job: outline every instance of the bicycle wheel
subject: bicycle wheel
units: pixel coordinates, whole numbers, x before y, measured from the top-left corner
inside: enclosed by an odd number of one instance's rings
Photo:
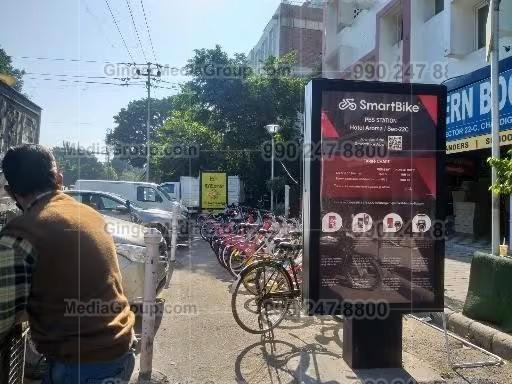
[[[229,257],[228,265],[229,267],[228,269],[231,274],[235,277],[237,277],[243,269],[244,268],[247,257],[246,253],[235,248],[234,248]]]
[[[206,223],[203,223],[200,229],[200,234],[204,241],[209,241],[209,237],[211,236],[211,231],[210,226],[208,222],[204,222]]]
[[[249,266],[241,272],[232,295],[231,305],[234,318],[238,325],[247,332],[255,334],[261,334],[269,332],[278,326],[282,321],[286,315],[290,304],[293,299],[293,284],[289,275],[282,265],[273,261],[266,261],[253,264]],[[252,285],[256,294],[251,293],[246,287],[246,283]],[[245,281],[250,278],[251,282]]]
[[[224,247],[221,259],[221,265],[226,269],[231,272],[229,266],[229,258],[234,249],[234,245],[233,244],[229,244],[225,247]]]

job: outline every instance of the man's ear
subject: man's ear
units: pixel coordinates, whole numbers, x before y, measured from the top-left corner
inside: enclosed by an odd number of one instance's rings
[[[56,181],[59,188],[60,189],[64,188],[63,187],[63,174],[61,172],[57,172],[56,177]]]

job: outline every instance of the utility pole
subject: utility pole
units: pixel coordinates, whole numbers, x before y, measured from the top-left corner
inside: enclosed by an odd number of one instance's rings
[[[490,7],[490,19],[492,32],[491,37],[492,50],[491,53],[491,100],[492,110],[491,114],[492,120],[492,157],[499,159],[500,155],[499,130],[500,126],[499,121],[499,18],[500,0],[491,0]],[[497,254],[500,242],[500,195],[492,192],[492,212],[491,216],[492,220],[492,247],[491,254]],[[497,181],[497,171],[494,166],[492,169],[492,185],[495,185]]]
[[[146,140],[147,146],[147,153],[146,176],[146,182],[149,182],[150,162],[150,119],[151,97],[151,65],[152,64],[148,63],[147,74],[147,84],[146,82],[147,90],[147,121],[146,125],[147,131],[147,136]]]
[[[146,86],[147,90],[147,110],[146,133],[146,182],[149,182],[150,172],[150,135],[151,113],[151,75],[152,77],[151,69],[152,63],[148,62],[147,65],[147,69],[146,73],[142,73],[138,68],[136,73],[139,75],[147,76]],[[155,64],[157,68],[157,77],[161,77],[161,73],[157,64]]]

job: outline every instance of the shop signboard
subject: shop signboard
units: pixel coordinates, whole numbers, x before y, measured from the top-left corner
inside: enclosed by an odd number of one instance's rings
[[[227,175],[225,172],[204,171],[201,172],[200,191],[201,210],[221,210],[225,208],[227,204]]]
[[[399,313],[409,313],[421,311],[443,311],[444,259],[444,168],[446,87],[434,85],[384,83],[318,79],[309,83],[306,90],[304,168],[304,220],[305,242],[304,256],[305,274],[304,296],[309,314],[339,314],[369,317],[386,315],[389,310]]]
[[[469,74],[459,77],[447,82],[448,89],[446,123],[447,123],[446,136],[447,143],[446,148],[448,154],[487,148],[491,148],[491,94],[490,71],[489,67],[485,67]],[[500,145],[512,145],[512,57],[500,61],[499,91],[500,127]]]

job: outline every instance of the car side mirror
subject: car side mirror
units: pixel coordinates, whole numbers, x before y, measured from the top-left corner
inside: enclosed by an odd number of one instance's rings
[[[128,213],[130,210],[130,208],[125,206],[126,205],[119,205],[116,207],[116,211],[123,213]]]

